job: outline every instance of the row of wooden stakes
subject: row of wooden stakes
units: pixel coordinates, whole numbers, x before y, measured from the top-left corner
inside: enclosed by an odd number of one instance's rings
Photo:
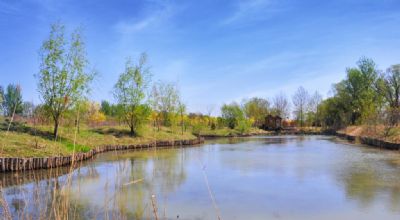
[[[145,144],[125,145],[109,145],[95,148],[87,152],[83,153],[76,153],[70,156],[49,157],[33,158],[0,158],[0,172],[17,171],[31,170],[38,169],[46,169],[69,165],[76,162],[86,160],[93,157],[95,155],[103,152],[112,151],[122,150],[137,149],[144,149],[156,147],[165,147],[195,145],[200,144],[204,142],[204,138],[197,138],[199,139],[186,140],[164,141],[158,141],[150,143]]]
[[[379,148],[381,148],[391,150],[396,150],[400,151],[400,144],[398,143],[394,143],[386,141],[368,137],[362,137],[356,136],[340,133],[336,133],[336,135],[342,138],[344,138],[350,141],[354,141],[358,142],[362,144],[373,146]]]

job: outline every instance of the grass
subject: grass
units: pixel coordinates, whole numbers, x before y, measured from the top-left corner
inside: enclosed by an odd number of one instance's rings
[[[34,157],[57,156],[63,156],[72,154],[75,146],[75,152],[86,152],[95,147],[107,145],[127,145],[153,142],[157,140],[167,140],[192,139],[197,138],[189,132],[181,133],[179,128],[161,128],[160,132],[150,126],[146,126],[140,130],[135,137],[130,136],[128,127],[123,126],[91,128],[81,124],[79,133],[77,131],[76,141],[74,147],[75,133],[75,127],[59,127],[59,138],[55,141],[51,134],[52,130],[52,126],[33,126],[25,124],[14,124],[11,131],[7,134],[3,124],[0,128],[0,157]]]
[[[250,128],[248,132],[242,133],[239,131],[235,129],[226,128],[225,126],[225,128],[221,128],[213,130],[212,129],[208,129],[202,130],[200,134],[206,136],[210,136],[227,137],[232,136],[251,135],[266,134],[270,134],[271,132],[272,131],[267,131],[257,128]]]

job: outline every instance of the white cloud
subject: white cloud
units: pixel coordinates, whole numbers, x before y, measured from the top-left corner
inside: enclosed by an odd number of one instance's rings
[[[149,8],[143,17],[139,18],[123,20],[120,21],[115,24],[115,28],[119,33],[124,34],[130,34],[142,31],[148,28],[160,27],[172,16],[174,12],[174,8],[172,4],[167,4],[156,1],[152,1],[152,6],[149,6]]]
[[[118,31],[119,32],[125,34],[131,33],[142,30],[144,29],[157,20],[156,18],[158,17],[154,16],[153,17],[149,17],[137,22],[133,22],[121,21],[120,22],[116,24],[116,28]]]
[[[243,23],[247,22],[252,21],[262,20],[268,17],[275,12],[281,10],[281,8],[276,7],[276,3],[275,0],[239,0],[236,4],[236,9],[228,18],[224,19],[221,23],[223,25],[228,25],[236,23]]]

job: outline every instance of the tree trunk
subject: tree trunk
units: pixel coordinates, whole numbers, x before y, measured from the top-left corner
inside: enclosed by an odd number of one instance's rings
[[[183,136],[184,130],[184,125],[182,120],[181,123],[181,132]]]
[[[131,136],[135,136],[135,134],[134,127],[132,126],[130,126],[130,134]]]
[[[59,122],[57,118],[55,121],[54,119],[54,129],[53,134],[54,138],[57,138],[58,132]]]

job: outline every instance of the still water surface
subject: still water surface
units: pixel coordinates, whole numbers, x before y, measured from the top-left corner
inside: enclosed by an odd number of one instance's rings
[[[158,219],[216,219],[218,214],[222,219],[390,219],[400,219],[400,152],[373,149],[362,145],[352,144],[334,137],[322,136],[277,136],[211,140],[200,146],[185,148],[139,151],[111,152],[99,155],[92,161],[84,163],[72,172],[72,183],[67,196],[61,197],[74,207],[73,218],[108,219],[116,218],[139,219],[154,219],[153,205],[157,207]],[[61,189],[67,179],[68,168],[50,171],[46,170],[33,171],[23,174],[0,174],[0,179],[3,185],[3,194],[15,218],[30,216],[37,218],[45,216],[55,196],[53,189]]]

